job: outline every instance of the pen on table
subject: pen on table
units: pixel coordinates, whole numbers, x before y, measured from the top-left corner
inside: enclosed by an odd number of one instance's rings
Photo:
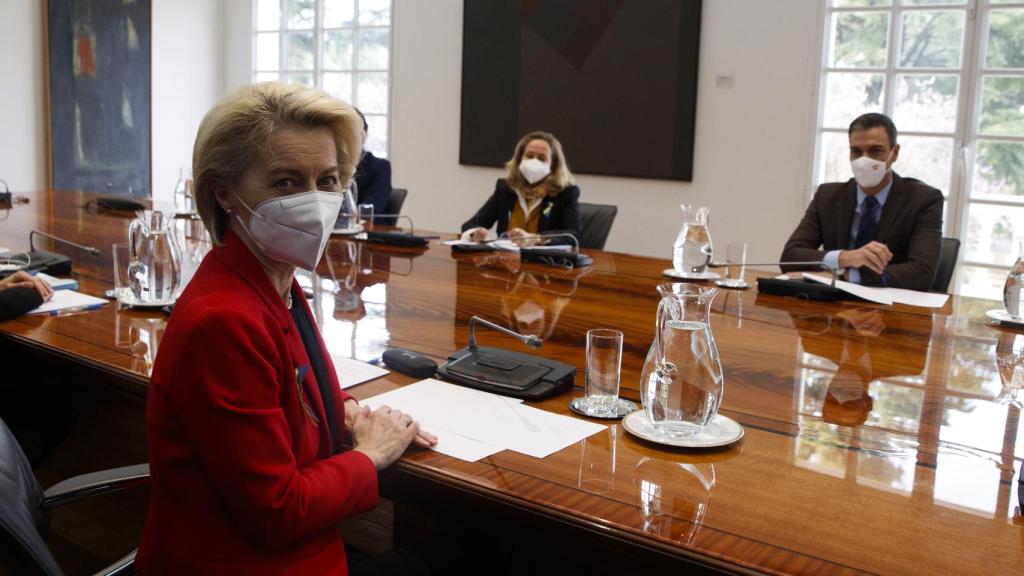
[[[52,310],[48,312],[49,316],[56,316],[64,314],[68,314],[78,312],[83,312],[97,310],[104,306],[104,303],[99,303],[81,307],[71,308],[56,310]]]

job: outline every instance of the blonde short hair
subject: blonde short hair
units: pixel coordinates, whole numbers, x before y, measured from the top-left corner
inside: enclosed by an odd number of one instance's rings
[[[526,147],[532,140],[542,140],[548,143],[551,149],[551,173],[546,182],[549,187],[549,194],[555,195],[564,189],[575,184],[574,177],[570,171],[560,143],[551,133],[540,131],[534,131],[523,136],[516,145],[513,157],[506,164],[506,183],[514,189],[522,191],[529,185],[519,171],[519,165],[522,160]]]
[[[197,211],[214,241],[220,244],[230,218],[217,201],[214,190],[218,184],[237,188],[248,169],[261,158],[261,152],[268,149],[271,137],[277,129],[285,126],[314,128],[325,127],[332,131],[337,151],[337,161],[340,182],[345,183],[351,178],[360,157],[362,146],[362,122],[353,107],[319,89],[277,82],[265,82],[245,87],[224,98],[207,113],[199,127],[193,151],[193,171]]]

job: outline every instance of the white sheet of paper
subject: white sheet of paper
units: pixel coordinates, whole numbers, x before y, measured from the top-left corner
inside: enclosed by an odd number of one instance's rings
[[[893,303],[892,297],[885,293],[886,289],[882,288],[864,286],[848,282],[837,280],[835,284],[836,287],[848,293],[861,298],[865,300],[881,304],[890,305]],[[813,274],[804,273],[803,277],[823,284],[830,285],[832,280],[831,277],[825,277]]]
[[[410,414],[428,430],[447,432],[494,447],[498,451],[508,449],[539,458],[545,457],[605,428],[605,426],[574,418],[551,413],[523,405],[521,400],[475,390],[431,379],[428,379],[360,402],[375,409],[386,405]]]
[[[873,302],[890,305],[896,303],[931,308],[940,308],[945,305],[950,295],[894,288],[878,287],[868,287],[842,281],[836,281],[836,287],[854,295]],[[804,277],[823,284],[830,284],[831,278],[805,273]]]
[[[910,305],[931,308],[942,308],[948,300],[949,295],[945,294],[915,291],[911,290],[894,288],[886,288],[894,302]]]
[[[341,390],[379,377],[388,374],[388,370],[359,360],[336,355],[331,355],[331,359],[334,365],[339,381]]]
[[[443,429],[427,426],[421,424],[421,429],[436,436],[439,441],[432,449],[443,454],[470,462],[474,462],[501,452],[503,448],[477,441]]]
[[[105,299],[99,298],[71,290],[58,290],[53,293],[52,298],[38,307],[28,312],[27,314],[38,314],[56,312],[67,310],[90,309],[99,307],[108,303]]]
[[[495,238],[484,239],[482,242],[469,241],[469,240],[456,239],[443,241],[442,244],[449,246],[458,245],[474,245],[493,241]]]

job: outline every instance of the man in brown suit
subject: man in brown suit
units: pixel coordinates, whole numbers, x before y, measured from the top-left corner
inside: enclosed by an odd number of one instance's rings
[[[943,196],[939,191],[916,179],[901,177],[890,169],[899,156],[896,128],[891,120],[883,114],[872,113],[862,115],[852,122],[848,130],[851,165],[855,176],[846,182],[821,184],[801,221],[785,245],[780,262],[820,261],[832,269],[845,269],[847,281],[868,285],[928,290],[933,280],[940,250]],[[807,267],[782,265],[783,272]]]

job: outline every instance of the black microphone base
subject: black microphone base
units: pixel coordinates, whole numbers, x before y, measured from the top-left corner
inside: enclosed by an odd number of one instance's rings
[[[789,280],[762,277],[757,279],[759,293],[793,297],[808,300],[831,302],[846,300],[861,300],[855,296],[837,288],[809,280]]]
[[[576,371],[575,367],[542,357],[496,348],[478,347],[474,350],[464,348],[449,356],[448,361],[437,370],[437,374],[450,382],[485,391],[530,400],[538,400],[550,397],[573,388]]]
[[[41,272],[55,276],[67,276],[71,274],[72,270],[72,262],[70,258],[64,255],[52,252],[42,251],[32,251],[28,253],[30,260],[29,266],[25,270],[29,272]],[[0,278],[6,277],[14,273],[14,271],[0,271]],[[19,252],[13,251],[7,254],[21,256],[25,252]]]

